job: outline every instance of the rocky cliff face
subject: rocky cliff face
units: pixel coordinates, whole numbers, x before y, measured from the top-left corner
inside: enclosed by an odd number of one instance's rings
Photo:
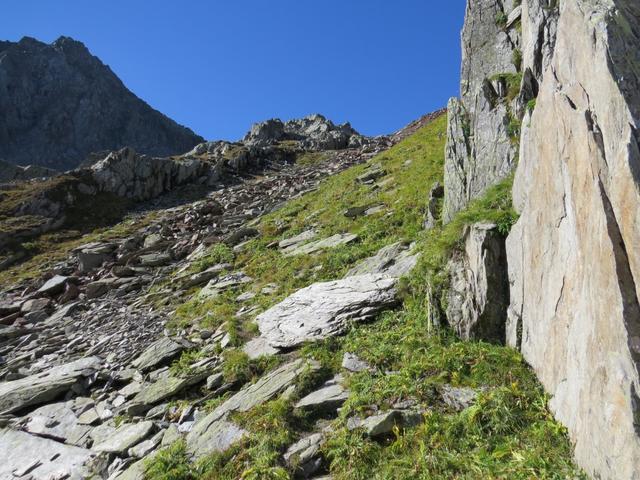
[[[0,158],[21,165],[34,164],[62,170],[75,167],[92,152],[117,149],[128,146],[147,154],[161,156],[183,153],[202,141],[200,137],[156,111],[129,91],[110,69],[90,53],[83,44],[69,38],[62,37],[49,45],[30,38],[24,38],[17,43],[1,42],[0,52]]]
[[[469,201],[479,196],[490,186],[509,175],[515,164],[517,148],[517,126],[515,121],[518,99],[521,59],[519,26],[521,7],[514,7],[514,1],[489,0],[469,1],[462,36],[462,62],[461,99],[450,99],[448,110],[449,119],[445,169],[445,198],[443,216],[445,222],[451,220],[452,216],[467,205]]]
[[[485,0],[469,2],[463,38],[464,53],[462,99],[450,101],[447,155],[445,170],[444,222],[490,185],[507,176],[516,166],[515,153],[520,148],[513,190],[514,207],[522,215],[506,241],[511,304],[507,311],[507,342],[520,349],[552,396],[550,405],[557,418],[568,427],[578,463],[596,479],[640,479],[640,305],[638,301],[640,193],[638,189],[640,156],[638,121],[640,117],[640,6],[632,0],[526,0],[519,6]],[[506,95],[498,82],[502,78],[507,82]],[[507,60],[510,54],[517,64],[510,68]]]
[[[534,113],[524,118],[520,160],[514,187],[514,200],[521,217],[507,241],[512,300],[508,327],[512,344],[519,345],[552,397],[551,407],[575,441],[575,454],[579,463],[597,479],[640,479],[640,305],[638,301],[640,193],[638,189],[640,157],[638,127],[640,108],[640,6],[634,0],[598,1],[573,0],[561,2],[554,55],[544,74]],[[540,2],[529,1],[523,5],[523,34],[534,39],[540,30]],[[525,58],[532,68],[540,68],[539,55],[532,51],[534,42],[525,44]]]

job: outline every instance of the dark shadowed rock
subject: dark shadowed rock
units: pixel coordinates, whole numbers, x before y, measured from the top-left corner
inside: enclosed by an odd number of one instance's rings
[[[31,163],[63,170],[75,167],[92,152],[117,149],[128,146],[151,155],[171,155],[185,152],[203,140],[190,130],[179,125],[152,108],[129,91],[107,65],[92,55],[83,44],[68,37],[61,37],[50,45],[27,37],[16,43],[7,42],[0,54],[0,110],[4,113],[0,119],[0,158],[22,165]]]

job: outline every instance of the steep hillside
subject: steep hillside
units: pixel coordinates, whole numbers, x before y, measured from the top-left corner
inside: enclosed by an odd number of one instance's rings
[[[83,44],[67,37],[62,37],[49,45],[27,37],[17,42],[1,42],[0,50],[0,159],[19,165],[33,164],[60,170],[75,168],[93,152],[131,147],[145,154],[164,156],[183,153],[204,140],[188,129],[181,126],[152,108],[129,91],[110,69],[90,53]]]
[[[22,268],[0,279],[7,287],[1,307],[4,363],[0,368],[0,410],[8,414],[0,434],[0,447],[19,452],[0,468],[2,474],[34,466],[29,473],[40,479],[55,469],[72,474],[127,479],[209,479],[320,478],[329,473],[333,479],[484,478],[561,478],[581,475],[571,462],[571,447],[562,428],[548,415],[545,394],[518,352],[490,343],[457,340],[449,330],[438,327],[440,303],[448,290],[448,262],[479,236],[502,238],[515,220],[507,182],[491,189],[444,227],[440,221],[446,118],[441,114],[424,120],[423,126],[394,147],[342,172],[340,157],[302,157],[299,162],[212,192],[206,200],[155,213],[57,248],[64,251],[50,271],[42,273],[44,255],[30,260],[31,279],[17,280]]]

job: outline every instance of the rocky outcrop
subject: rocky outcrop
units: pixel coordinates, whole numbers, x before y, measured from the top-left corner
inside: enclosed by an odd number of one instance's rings
[[[278,119],[273,119],[255,124],[242,140],[246,145],[254,147],[263,147],[284,141],[298,141],[303,149],[315,151],[324,150],[337,150],[349,147],[358,147],[366,143],[367,139],[354,130],[349,123],[337,125],[318,113],[303,118],[284,122]]]
[[[504,235],[499,233],[495,224],[475,224],[465,230],[463,237],[463,250],[455,253],[448,266],[450,278],[450,284],[447,294],[446,316],[449,324],[461,338],[466,340],[475,339],[504,343],[505,337],[505,321],[507,309],[509,305],[509,285],[507,277],[507,267]]]
[[[92,152],[118,149],[128,146],[149,155],[166,156],[185,152],[203,140],[190,130],[179,125],[152,108],[129,91],[110,69],[90,53],[83,44],[68,37],[62,37],[48,45],[26,36],[17,43],[5,42],[0,53],[0,109],[3,113],[0,119],[0,157],[18,165],[34,164],[61,170],[73,169]]]
[[[257,317],[256,322],[262,335],[272,347],[289,348],[295,347],[307,341],[316,341],[344,333],[351,323],[367,320],[383,309],[396,303],[396,279],[381,274],[369,274],[351,277],[341,280],[314,284],[297,292]]]
[[[521,151],[513,192],[515,205],[521,216],[507,241],[512,303],[509,314],[508,336],[510,344],[519,347],[552,397],[550,405],[557,419],[566,425],[575,444],[575,458],[593,478],[624,480],[640,478],[640,304],[638,300],[640,272],[640,191],[640,134],[640,7],[635,0],[575,0],[560,2],[557,35],[553,56],[549,39],[555,30],[546,2],[529,0],[523,3],[524,66],[537,73],[545,70],[533,114],[524,117]]]
[[[468,0],[462,39],[462,50],[461,99],[450,99],[448,110],[448,137],[445,162],[445,191],[442,220],[446,223],[471,200],[478,197],[490,186],[509,175],[514,167],[517,156],[518,98],[521,77],[520,68],[520,36],[518,29],[520,7],[516,7],[514,0]]]
[[[24,167],[16,165],[0,160],[0,183],[17,182],[29,180],[37,178],[44,178],[53,176],[57,174],[57,171],[47,168],[35,165],[29,165]]]

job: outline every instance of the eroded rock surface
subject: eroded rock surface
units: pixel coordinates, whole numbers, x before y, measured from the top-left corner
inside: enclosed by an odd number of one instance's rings
[[[552,396],[550,405],[557,418],[568,427],[578,463],[595,479],[639,479],[640,451],[640,307],[638,296],[640,229],[639,152],[640,84],[640,7],[635,0],[590,1],[575,0],[560,2],[555,50],[543,80],[532,117],[525,117],[520,159],[513,190],[515,205],[521,215],[507,241],[512,300],[507,334],[511,345],[518,346]],[[538,43],[543,2],[523,2],[523,35],[530,40],[525,45],[524,59],[533,68],[540,68],[534,48]]]

